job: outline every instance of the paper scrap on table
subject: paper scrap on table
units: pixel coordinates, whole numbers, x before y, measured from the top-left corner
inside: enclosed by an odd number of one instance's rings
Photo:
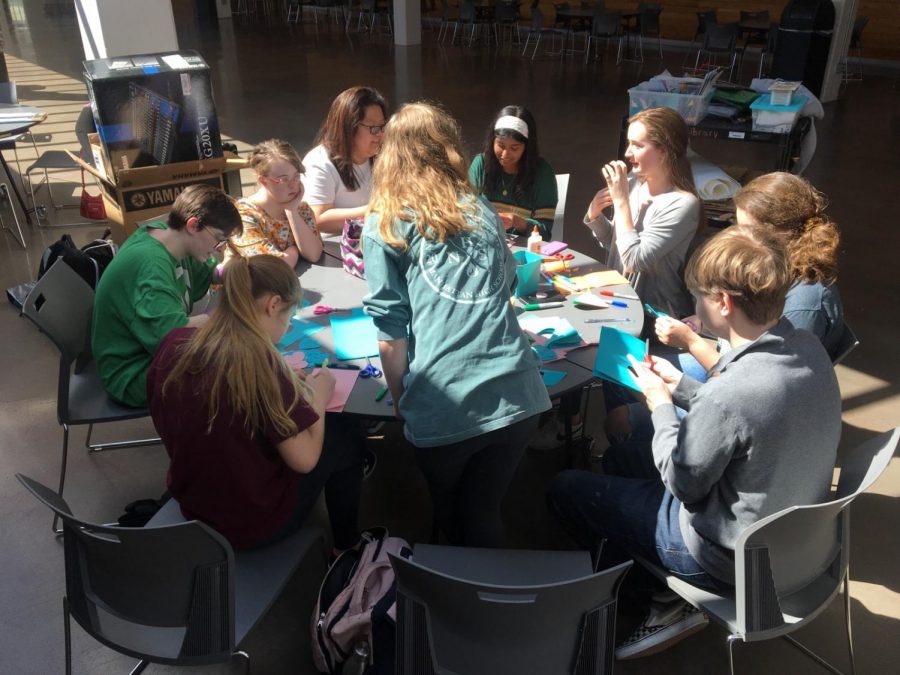
[[[339,360],[349,360],[377,356],[379,353],[376,329],[372,318],[365,314],[362,308],[354,308],[349,316],[330,316],[335,354]]]
[[[540,370],[545,386],[550,387],[554,386],[564,379],[567,374],[565,371],[549,370]]]
[[[597,353],[593,371],[595,376],[618,383],[635,390],[640,390],[629,367],[631,365],[628,359],[629,354],[639,361],[644,359],[646,348],[645,342],[636,337],[612,327],[602,326],[600,332]]]
[[[356,383],[360,371],[356,370],[342,369],[329,369],[335,380],[335,388],[329,401],[326,408],[326,412],[342,412]],[[318,372],[318,368],[313,371],[313,375]]]
[[[555,351],[541,344],[534,344],[531,348],[541,361],[549,361],[556,360],[557,356]]]
[[[284,355],[285,362],[294,370],[302,369],[307,367],[308,363],[306,354],[302,351],[296,351]]]
[[[327,359],[332,359],[334,358],[327,353],[317,349],[304,350],[304,352],[308,366],[319,366]]]
[[[291,347],[296,343],[303,340],[313,334],[324,329],[323,325],[318,324],[300,319],[292,318],[285,334],[276,346],[282,352],[292,351]]]
[[[556,358],[543,360],[557,360],[563,358],[568,351],[587,344],[566,318],[555,316],[540,316],[533,314],[524,314],[518,317],[520,326],[529,338],[534,338],[534,345],[542,346],[553,350]]]
[[[578,305],[582,305],[594,308],[606,308],[610,307],[610,303],[593,294],[594,293],[584,293],[584,294],[571,298],[572,302]]]
[[[569,278],[580,288],[593,288],[616,285],[629,284],[629,280],[616,270],[604,270]]]

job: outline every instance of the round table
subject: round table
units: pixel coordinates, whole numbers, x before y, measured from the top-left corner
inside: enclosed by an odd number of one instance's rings
[[[47,116],[46,112],[37,108],[16,104],[0,104],[0,140],[5,140],[23,133],[45,120]],[[27,224],[32,224],[31,209],[28,209],[5,159],[0,150],[0,164],[9,178],[11,187],[25,217]]]
[[[627,308],[613,307],[598,309],[577,307],[567,298],[563,307],[529,312],[522,310],[520,298],[514,304],[517,315],[532,314],[565,317],[589,345],[571,351],[562,359],[545,363],[548,369],[566,372],[566,376],[558,383],[548,388],[550,398],[556,398],[585,387],[594,379],[593,364],[600,330],[603,325],[613,326],[635,335],[639,334],[643,325],[643,311],[640,301],[625,300]],[[342,309],[359,308],[368,289],[365,281],[343,271],[339,251],[339,237],[325,237],[325,253],[317,263],[300,262],[296,268],[305,298],[310,304],[297,311],[296,317],[323,326],[324,330],[315,333],[315,340],[321,344],[323,351],[334,354],[334,344],[329,315],[314,315],[315,305],[321,304]],[[348,414],[372,418],[394,418],[393,407],[387,404],[388,396],[377,402],[374,398],[386,384],[383,376],[379,378],[358,378],[343,411]],[[566,250],[574,255],[574,259],[569,262],[570,276],[608,269],[603,264],[581,253]],[[583,322],[587,318],[602,318],[628,318],[631,322],[604,324]],[[606,287],[615,292],[634,295],[634,291],[629,284]],[[366,358],[334,363],[339,367],[345,365],[366,366]],[[380,368],[380,358],[374,355],[369,361]],[[512,251],[522,250],[518,245]],[[548,290],[546,283],[541,289]]]

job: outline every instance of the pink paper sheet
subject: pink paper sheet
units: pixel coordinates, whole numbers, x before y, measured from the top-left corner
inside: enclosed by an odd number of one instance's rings
[[[359,370],[340,369],[336,368],[330,370],[335,379],[335,388],[326,408],[327,412],[342,412],[348,400],[359,374]],[[319,369],[312,370],[314,375]]]

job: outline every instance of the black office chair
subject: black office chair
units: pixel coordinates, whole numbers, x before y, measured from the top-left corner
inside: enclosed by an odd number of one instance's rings
[[[690,53],[694,51],[695,48],[699,47],[699,41],[701,37],[705,35],[707,25],[717,23],[717,11],[714,9],[696,13],[697,23],[694,35],[691,40],[691,44],[686,52],[682,65],[683,67],[687,65]]]
[[[587,47],[585,55],[585,63],[587,63],[591,52],[591,47],[593,44],[596,58],[596,41],[602,39],[606,40],[606,48],[611,39],[618,38],[617,58],[616,63],[621,62],[622,54],[621,19],[621,12],[604,12],[594,16],[592,23],[592,29],[587,39]]]
[[[236,655],[245,658],[249,673],[249,654],[236,649],[274,602],[312,547],[318,545],[325,560],[323,532],[315,528],[306,528],[272,546],[235,553],[225,538],[199,521],[184,522],[174,500],[167,504],[177,523],[133,528],[92,524],[75,518],[64,500],[51,489],[20,473],[16,476],[23,486],[62,520],[66,587],[63,599],[66,673],[72,673],[70,622],[73,618],[90,636],[118,652],[140,659],[131,674],[139,674],[151,663],[186,666],[226,662]]]
[[[706,59],[703,69],[708,70],[716,67],[716,56],[724,55],[728,61],[728,80],[731,82],[738,57],[738,49],[737,42],[740,29],[737,22],[722,24],[707,24],[703,42],[696,55],[694,70],[699,72],[701,56],[706,54]]]
[[[437,673],[458,673],[468,675],[495,675],[499,673],[560,673],[599,674],[612,672],[617,592],[631,562],[594,574],[588,553],[576,551],[523,551],[416,545],[412,561],[391,556],[397,580],[397,675],[421,675]]]
[[[67,264],[60,258],[37,282],[25,300],[22,313],[50,338],[60,352],[60,359],[57,398],[57,419],[63,430],[63,442],[58,494],[63,495],[66,474],[69,432],[71,426],[88,424],[85,446],[92,452],[103,450],[159,444],[160,438],[152,438],[104,443],[91,444],[91,435],[94,424],[138,419],[149,415],[147,408],[132,408],[116,404],[105,392],[90,351],[90,338],[94,290]],[[54,517],[53,528],[58,534],[57,521]]]
[[[861,39],[863,31],[869,21],[869,17],[864,15],[860,15],[855,19],[853,27],[847,55],[843,61],[843,79],[845,82],[850,81],[862,81],[863,79],[861,44]],[[849,55],[852,50],[855,50],[858,68],[856,72],[851,73],[849,67]]]

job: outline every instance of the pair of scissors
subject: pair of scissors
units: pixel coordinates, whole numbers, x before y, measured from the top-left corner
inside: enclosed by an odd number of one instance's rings
[[[547,259],[552,260],[569,261],[574,259],[574,254],[569,252],[565,253],[557,253],[547,257]]]
[[[320,304],[316,306],[313,311],[315,316],[323,315],[331,313],[343,313],[350,312],[353,310],[347,309],[330,307],[330,306]]]
[[[370,359],[368,357],[366,358],[367,364],[360,372],[358,376],[364,379],[369,378],[380,378],[382,375],[382,371],[371,363]]]

